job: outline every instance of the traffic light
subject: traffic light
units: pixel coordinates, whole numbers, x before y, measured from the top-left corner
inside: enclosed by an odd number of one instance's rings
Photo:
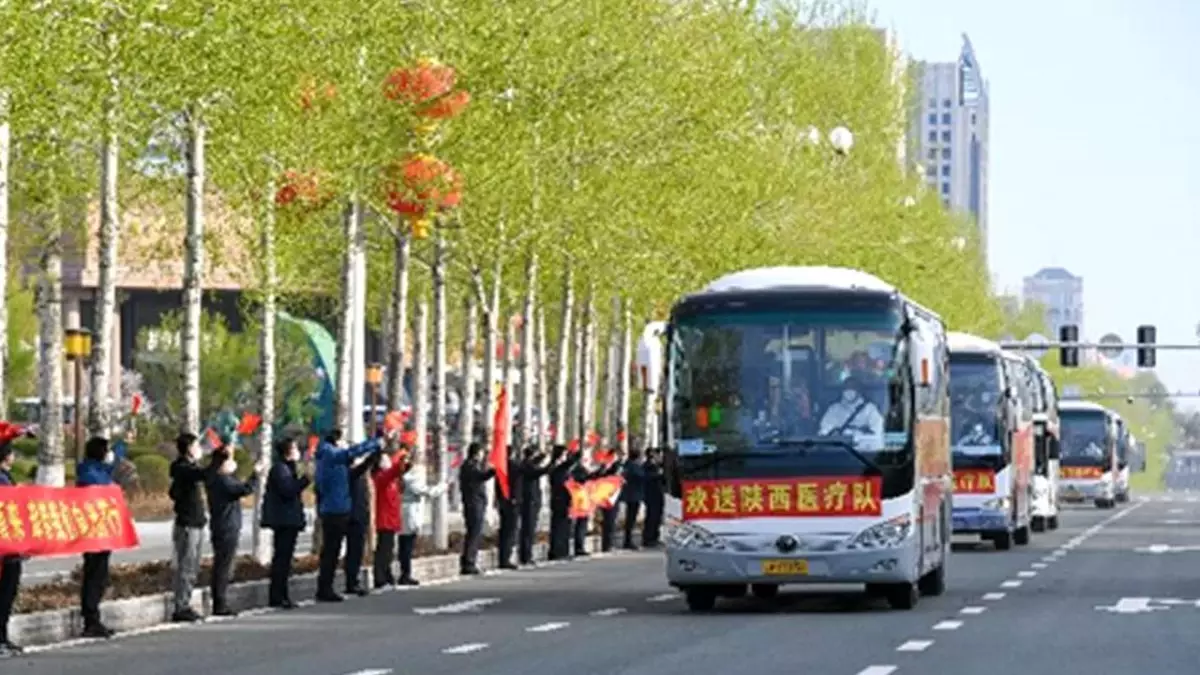
[[[1059,336],[1059,342],[1063,343],[1060,349],[1060,365],[1064,367],[1078,367],[1079,363],[1079,349],[1075,346],[1066,346],[1079,343],[1079,330],[1077,325],[1064,325],[1060,327]]]
[[[1156,339],[1156,328],[1151,325],[1143,325],[1138,327],[1137,332],[1137,340],[1138,344],[1137,355],[1138,368],[1154,368],[1156,365],[1156,352],[1154,346]]]

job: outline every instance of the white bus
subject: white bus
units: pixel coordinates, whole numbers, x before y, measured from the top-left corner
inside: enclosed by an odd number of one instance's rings
[[[1061,433],[1058,409],[1058,393],[1052,378],[1034,359],[1030,358],[1029,363],[1037,384],[1035,388],[1037,395],[1034,418],[1035,450],[1035,469],[1033,481],[1032,528],[1035,532],[1058,529],[1059,523],[1059,507],[1060,437]]]
[[[1095,402],[1070,400],[1059,402],[1061,435],[1060,500],[1074,502],[1093,501],[1098,508],[1112,508],[1115,504],[1115,480],[1118,470],[1116,442],[1118,428],[1116,414]]]
[[[692,611],[710,611],[719,597],[773,597],[783,584],[862,583],[869,594],[884,598],[893,608],[912,609],[922,594],[939,595],[945,590],[945,565],[950,547],[950,468],[945,330],[941,319],[877,277],[856,270],[824,267],[780,267],[748,270],[723,277],[675,304],[667,328],[666,388],[661,425],[668,493],[666,508],[666,574],[670,584],[683,591]]]
[[[1114,412],[1117,424],[1117,437],[1116,441],[1117,459],[1117,471],[1114,477],[1114,498],[1116,502],[1120,503],[1129,501],[1130,487],[1130,459],[1131,449],[1135,440],[1128,426],[1120,415]]]

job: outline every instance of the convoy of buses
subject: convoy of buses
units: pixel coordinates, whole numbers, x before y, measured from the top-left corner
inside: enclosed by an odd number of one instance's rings
[[[971,536],[1002,550],[1028,544],[1032,533],[1058,528],[1061,504],[1086,501],[1104,509],[1129,499],[1130,450],[1138,445],[1118,414],[1093,402],[1059,400],[1054,382],[1034,359],[978,336],[947,331],[942,319],[886,282],[861,271],[826,266],[747,269],[721,278],[675,304],[663,334],[662,403],[656,426],[664,449],[667,482],[666,575],[694,611],[710,611],[721,597],[773,597],[784,584],[853,583],[897,609],[912,609],[922,596],[944,593],[952,536]]]

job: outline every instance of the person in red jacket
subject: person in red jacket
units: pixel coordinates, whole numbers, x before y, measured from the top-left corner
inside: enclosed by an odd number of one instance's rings
[[[401,482],[406,465],[407,450],[402,450],[391,456],[383,455],[371,474],[374,482],[377,544],[374,560],[374,588],[378,589],[396,584],[393,568],[398,533],[401,529]]]

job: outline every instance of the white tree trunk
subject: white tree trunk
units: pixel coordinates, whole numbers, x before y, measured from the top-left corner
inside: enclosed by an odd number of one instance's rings
[[[525,274],[526,286],[522,314],[520,389],[520,432],[513,435],[512,441],[516,447],[521,448],[535,442],[541,435],[533,422],[535,399],[536,332],[537,328],[535,310],[537,299],[536,288],[537,284],[538,261],[536,252],[531,251],[528,258]],[[539,413],[540,420],[544,421],[546,412],[543,408]]]
[[[573,354],[574,366],[571,375],[571,389],[569,418],[571,429],[568,437],[579,442],[581,447],[586,438],[584,414],[585,385],[586,377],[586,353],[585,332],[586,312],[587,302],[580,309],[571,337],[573,342]]]
[[[388,405],[390,410],[399,410],[404,398],[404,385],[405,357],[408,329],[409,262],[411,253],[411,241],[406,228],[406,223],[401,222],[394,243],[394,264],[391,300],[390,322],[386,331],[389,335],[388,372]]]
[[[459,451],[465,452],[466,447],[474,438],[474,404],[476,397],[476,385],[474,377],[475,353],[478,343],[479,321],[478,302],[473,288],[466,292],[464,312],[465,321],[462,348],[462,359],[463,387],[460,407],[459,430]]]
[[[587,441],[593,426],[595,401],[594,381],[595,377],[594,360],[595,328],[594,318],[595,312],[593,297],[590,292],[583,312],[582,323],[581,347],[577,361],[581,372],[579,406],[579,436],[581,440],[581,447],[587,447]]]
[[[498,390],[497,386],[498,370],[503,366],[497,354],[500,340],[502,265],[497,260],[493,272],[492,287],[484,310],[485,330],[484,340],[483,411],[483,438],[479,441],[485,445],[490,443],[495,430],[495,418]],[[489,481],[486,488],[488,503],[492,503],[494,492],[494,483]],[[482,279],[476,275],[477,289],[482,286]],[[490,523],[492,511],[489,508],[487,518]]]
[[[9,172],[11,145],[11,130],[8,121],[8,93],[0,90],[0,417],[7,417],[7,395],[8,391],[6,375],[9,358],[7,334],[8,313],[7,300],[8,265],[7,260],[8,249],[7,244],[9,221]]]
[[[544,310],[539,307],[536,318],[537,329],[536,344],[536,371],[535,375],[540,425],[536,437],[536,444],[539,451],[545,451],[547,438],[545,428],[549,408],[548,375],[548,360],[546,336],[546,319]]]
[[[612,317],[607,334],[603,342],[605,346],[603,352],[605,356],[604,367],[602,410],[602,433],[607,448],[615,447],[617,390],[619,374],[615,371],[619,357],[619,328],[621,324],[621,306],[619,297],[614,297],[612,301]],[[601,341],[598,331],[597,338],[598,345]]]
[[[65,484],[65,460],[62,410],[64,357],[62,309],[63,302],[62,279],[62,234],[60,221],[55,217],[43,247],[36,303],[40,330],[41,356],[39,363],[39,390],[42,407],[39,429],[38,465],[36,483],[45,486],[59,487]]]
[[[571,365],[572,325],[572,316],[574,301],[572,274],[569,266],[564,273],[564,280],[560,329],[556,359],[557,363],[555,377],[554,408],[553,418],[554,430],[554,444],[559,445],[564,444],[569,436],[570,422],[569,401]]]
[[[278,277],[275,244],[275,214],[273,201],[269,199],[264,202],[260,236],[261,252],[264,268],[259,361],[258,384],[259,411],[262,418],[258,438],[260,456],[273,457],[273,429],[276,406],[276,352],[275,348],[277,292]],[[252,527],[252,547],[254,557],[264,565],[271,559],[271,545],[261,526],[262,503],[266,481],[265,476],[259,475],[255,487]],[[273,183],[265,193],[275,195]]]
[[[110,373],[116,306],[116,284],[118,275],[118,249],[121,229],[118,197],[119,141],[114,131],[106,136],[102,152],[98,276],[98,285],[94,309],[94,324],[96,332],[93,338],[88,406],[88,428],[91,435],[109,437],[111,424]],[[81,393],[76,391],[77,406],[80,406]],[[109,125],[113,123],[113,113],[108,111]]]
[[[627,454],[630,448],[629,429],[633,350],[632,317],[630,304],[627,300],[624,304],[620,324],[620,340],[618,374],[616,439],[620,450]]]
[[[198,434],[201,430],[200,377],[202,298],[205,258],[204,235],[205,151],[205,129],[196,112],[188,116],[187,150],[186,154],[187,166],[185,262],[183,282],[184,316],[181,359],[184,384],[184,415],[182,427],[184,431]]]
[[[426,460],[426,452],[429,446],[427,439],[429,410],[428,344],[429,305],[425,299],[421,297],[416,304],[413,333],[413,359],[412,363],[413,375],[413,423],[416,440],[416,445],[412,450],[415,466],[413,470],[428,471],[429,464]]]
[[[354,213],[354,236],[351,240],[353,250],[352,277],[353,329],[352,333],[349,390],[350,394],[349,439],[352,443],[360,443],[366,439],[364,412],[366,404],[366,320],[367,262],[364,211],[359,201],[355,198],[353,207]],[[373,536],[367,539],[373,542]],[[373,550],[368,547],[368,554]]]
[[[360,222],[358,216],[358,202],[351,200],[343,214],[343,225],[345,248],[342,268],[341,289],[341,315],[338,328],[338,345],[335,402],[335,427],[349,440],[352,414],[351,403],[352,370],[354,355],[355,302],[354,288],[355,284],[356,244]]]
[[[438,482],[449,480],[449,459],[447,451],[446,389],[447,375],[447,340],[448,324],[446,294],[446,242],[439,226],[434,243],[434,262],[432,270],[432,287],[434,299],[433,374],[432,398],[433,416],[433,446]],[[449,546],[449,497],[443,492],[434,500],[433,519],[433,534],[435,545],[439,550]]]
[[[504,335],[504,350],[501,362],[501,369],[502,387],[507,393],[510,414],[520,405],[514,401],[514,393],[513,389],[514,381],[513,374],[515,358],[513,352],[514,346],[518,344],[517,332],[518,328],[507,306],[503,312],[505,330]]]

